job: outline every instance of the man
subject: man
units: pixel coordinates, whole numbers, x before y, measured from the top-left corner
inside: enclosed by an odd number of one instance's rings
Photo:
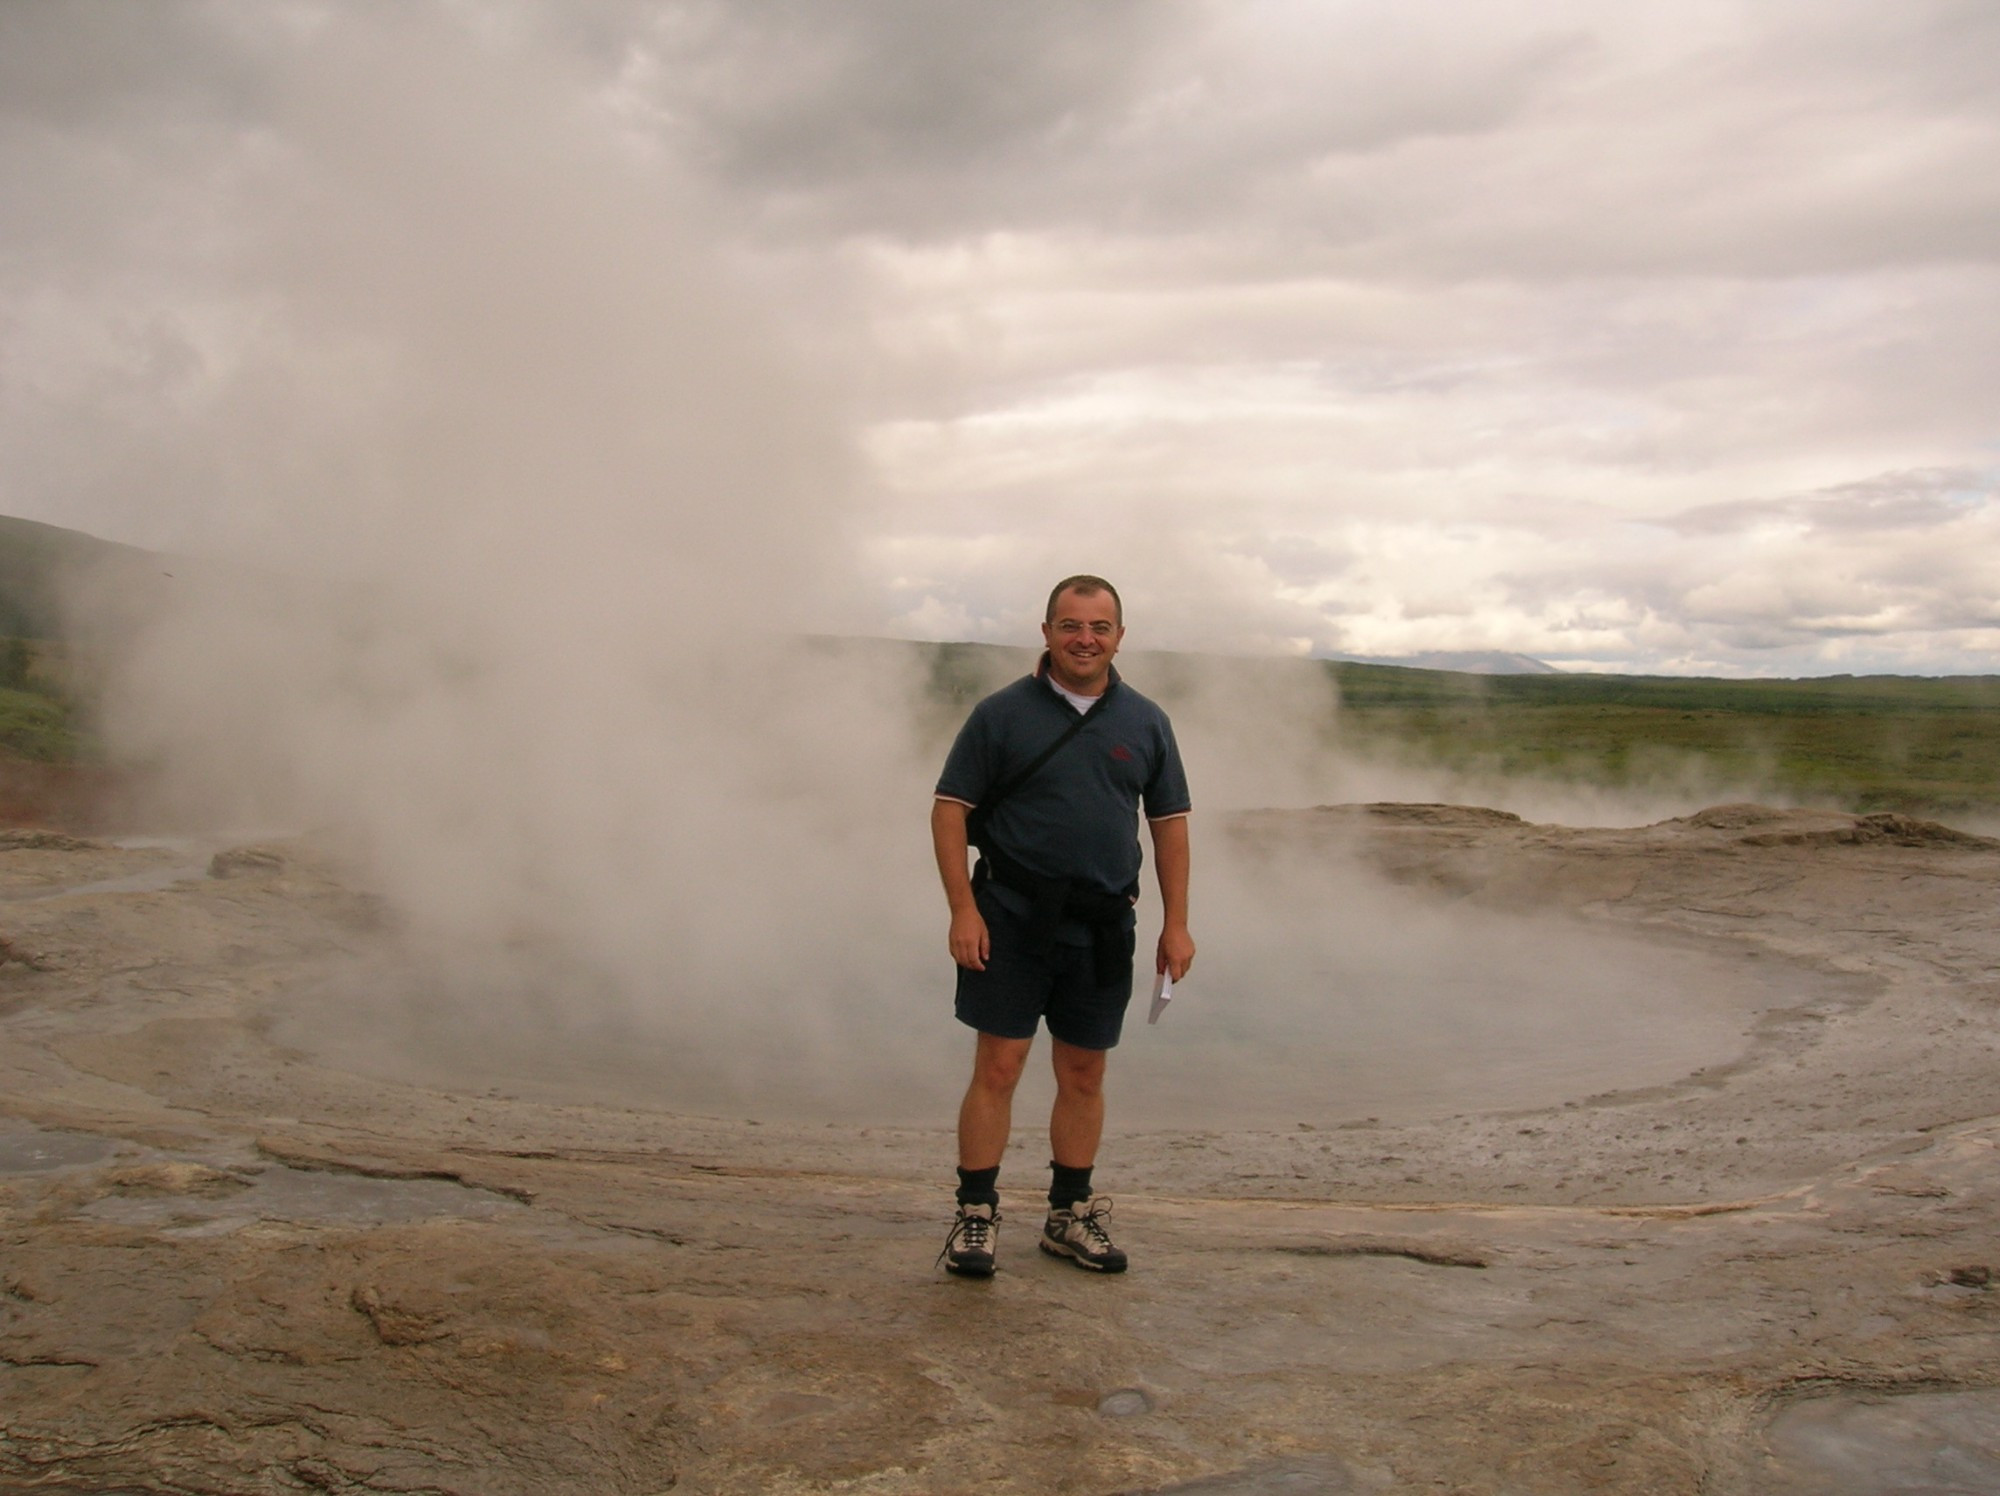
[[[1104,1121],[1103,1076],[1132,991],[1136,899],[1142,855],[1137,838],[1138,810],[1147,815],[1164,915],[1153,968],[1181,980],[1196,952],[1187,924],[1189,794],[1171,724],[1158,706],[1123,684],[1112,663],[1124,636],[1121,599],[1108,581],[1086,575],[1066,578],[1050,594],[1042,631],[1047,648],[1034,673],[980,701],[960,731],[938,782],[932,813],[933,844],[950,911],[949,949],[957,965],[956,1017],[977,1031],[973,1073],[958,1120],[958,1211],[939,1262],[956,1275],[987,1278],[995,1269],[999,1169],[1011,1125],[1011,1102],[1040,1021],[1048,1022],[1057,1092],[1050,1121],[1052,1185],[1040,1247],[1092,1271],[1124,1272],[1128,1260],[1108,1233],[1109,1200],[1092,1197],[1091,1177]],[[968,874],[968,844],[981,850],[979,865]]]

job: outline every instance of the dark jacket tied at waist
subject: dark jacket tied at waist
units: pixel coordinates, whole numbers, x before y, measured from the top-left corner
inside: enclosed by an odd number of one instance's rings
[[[1027,936],[1030,952],[1042,958],[1054,953],[1060,923],[1067,918],[1085,925],[1091,933],[1094,970],[1099,986],[1115,981],[1128,963],[1132,912],[1137,892],[1136,884],[1124,894],[1107,894],[1075,886],[1074,880],[1040,876],[993,847],[986,846],[972,872],[975,887],[988,878],[1030,900]]]

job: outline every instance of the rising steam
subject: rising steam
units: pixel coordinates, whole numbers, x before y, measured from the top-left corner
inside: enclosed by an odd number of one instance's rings
[[[122,633],[103,711],[118,753],[152,766],[155,816],[210,828],[323,830],[395,909],[404,938],[392,960],[287,999],[304,1030],[374,1057],[474,1074],[570,1054],[592,1092],[624,1087],[665,1103],[943,1116],[963,1059],[924,820],[942,744],[923,713],[912,653],[809,643],[851,616],[859,466],[841,433],[838,370],[795,346],[781,278],[717,260],[712,206],[625,146],[569,79],[543,75],[501,46],[476,57],[429,12],[396,9],[348,19],[269,65],[280,124],[266,180],[247,184],[214,269],[217,300],[238,310],[204,398],[144,441],[127,465],[232,522],[208,540],[228,561],[176,577]],[[1236,1048],[1205,1091],[1222,1114],[1268,1086],[1271,1063],[1307,1042],[1332,1055],[1357,1031],[1328,999],[1365,978],[1383,1031],[1459,980],[1547,980],[1546,956],[1452,940],[1449,922],[1424,926],[1428,965],[1404,960],[1402,907],[1333,854],[1310,867],[1238,859],[1207,817],[1224,808],[1383,795],[1324,751],[1335,702],[1324,678],[1183,657],[1131,662],[1131,678],[1174,704],[1197,794],[1196,979],[1229,1004],[1180,1021],[1189,1037]],[[1049,575],[1114,567],[1088,551],[1049,559]],[[1283,1104],[1349,1104],[1310,1077]]]

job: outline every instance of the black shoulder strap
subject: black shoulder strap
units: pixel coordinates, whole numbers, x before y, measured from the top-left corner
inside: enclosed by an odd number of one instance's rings
[[[1076,737],[1096,713],[1105,698],[1101,696],[1088,710],[1075,714],[1075,720],[1026,767],[994,788],[968,816],[968,841],[975,846],[980,844],[993,807],[1024,785],[1062,749]]]

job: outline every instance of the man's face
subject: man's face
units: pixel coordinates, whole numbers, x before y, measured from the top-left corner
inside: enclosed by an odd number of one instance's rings
[[[1051,670],[1059,684],[1080,695],[1100,695],[1107,683],[1109,670],[1125,631],[1117,620],[1117,606],[1111,593],[1102,591],[1086,594],[1070,589],[1057,597],[1053,618],[1041,628],[1050,654]]]

